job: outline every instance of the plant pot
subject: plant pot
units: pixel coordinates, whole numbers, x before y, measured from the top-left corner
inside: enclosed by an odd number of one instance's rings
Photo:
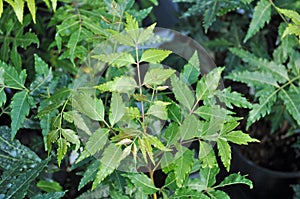
[[[287,199],[292,198],[294,193],[291,185],[294,184],[300,183],[300,171],[296,172],[286,172],[276,171],[261,167],[243,156],[243,155],[236,146],[232,146],[232,162],[231,166],[232,172],[240,172],[243,176],[248,174],[248,178],[252,180],[254,187],[252,190],[247,187],[239,186],[234,187],[235,190],[231,191],[234,193],[232,197],[234,199],[269,199],[269,198],[276,199]]]

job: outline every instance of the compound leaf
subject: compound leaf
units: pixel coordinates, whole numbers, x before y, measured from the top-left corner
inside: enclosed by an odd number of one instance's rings
[[[193,152],[193,151],[186,149],[182,149],[185,150],[181,155],[180,157],[175,160],[175,164],[176,164],[174,172],[176,177],[176,183],[178,187],[182,187],[189,174],[192,169],[194,163]]]
[[[155,187],[155,186],[149,177],[148,178],[145,174],[141,173],[137,174],[134,173],[130,174],[125,174],[121,175],[124,176],[130,179],[131,182],[137,187],[142,188],[143,192],[147,194],[152,194],[156,193],[159,189]]]
[[[155,63],[153,64],[159,63],[169,56],[169,55],[173,52],[169,50],[155,49],[147,49],[149,50],[145,50],[142,55],[141,58],[140,62],[144,62]]]
[[[227,141],[226,141],[222,139],[218,139],[217,141],[217,145],[219,156],[220,156],[223,163],[227,171],[229,171],[230,167],[231,155],[231,148]]]

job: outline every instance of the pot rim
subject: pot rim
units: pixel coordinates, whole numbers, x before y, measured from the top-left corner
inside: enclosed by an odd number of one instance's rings
[[[283,171],[272,170],[268,168],[263,167],[255,163],[249,159],[244,156],[238,149],[238,146],[232,146],[233,152],[235,152],[237,156],[239,156],[240,159],[248,165],[255,168],[257,170],[261,170],[259,171],[264,172],[270,175],[274,175],[279,177],[282,178],[300,178],[300,171],[287,172]]]

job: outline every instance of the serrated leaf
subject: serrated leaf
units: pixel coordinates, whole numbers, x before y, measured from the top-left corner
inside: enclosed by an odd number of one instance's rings
[[[148,177],[144,174],[140,173],[140,174],[131,173],[133,174],[125,174],[121,175],[124,176],[128,178],[136,187],[138,187],[142,188],[144,193],[149,194],[153,194],[160,190],[159,189],[155,187],[155,186],[149,177]]]
[[[287,91],[283,89],[279,92],[279,97],[283,100],[287,110],[292,117],[294,118],[298,125],[300,125],[300,89],[298,88],[297,92],[293,90],[289,91]]]
[[[31,199],[58,199],[62,198],[65,194],[65,192],[51,192],[53,193],[38,194],[32,197]]]
[[[251,180],[247,179],[246,177],[236,173],[232,173],[234,174],[231,174],[224,179],[219,185],[216,186],[220,187],[224,187],[229,185],[240,184],[244,184],[249,186],[251,190],[253,188],[253,184]]]
[[[34,23],[36,23],[36,9],[35,6],[36,8],[35,1],[36,0],[27,0],[27,6],[30,12]]]
[[[231,153],[231,148],[227,141],[225,141],[222,139],[218,139],[217,142],[218,153],[221,158],[222,162],[228,172],[230,169]]]
[[[256,72],[244,71],[242,72],[233,72],[226,77],[227,78],[236,81],[241,82],[253,87],[254,86],[268,85],[279,88],[279,86],[275,78],[269,73],[254,71]]]
[[[14,166],[17,165],[21,165],[21,167],[27,167],[34,168],[41,160],[34,152],[27,147],[23,145],[17,140],[15,140],[11,141],[11,129],[6,126],[0,126],[0,152],[1,150],[0,165],[1,169],[8,170]]]
[[[216,182],[216,177],[220,170],[219,167],[215,167],[211,168],[208,167],[201,169],[199,175],[200,175],[200,179],[199,179],[202,184],[203,182],[206,188],[205,190],[207,190],[207,188],[212,187]]]
[[[185,119],[180,127],[179,126],[178,132],[181,141],[186,140],[192,139],[193,138],[197,136],[198,132],[198,127],[199,121],[196,117],[195,115],[188,115]]]
[[[174,94],[176,99],[181,105],[185,106],[188,110],[192,110],[193,104],[194,106],[195,98],[193,92],[190,90],[188,86],[181,81],[180,82],[179,78],[174,75],[174,76],[171,77],[171,86],[172,84]]]
[[[196,50],[186,65],[184,65],[183,69],[180,74],[180,78],[186,83],[190,84],[190,85],[196,82],[197,82],[198,78],[200,74],[200,64],[198,56],[198,52]]]
[[[109,119],[111,126],[113,126],[124,116],[125,110],[125,104],[123,102],[121,95],[117,93],[112,93],[111,103],[110,108]]]
[[[198,191],[189,189],[185,187],[182,188],[178,189],[177,189],[175,193],[172,197],[169,198],[172,199],[188,199],[186,198],[193,199],[211,199],[203,193],[199,192]]]
[[[295,24],[300,25],[300,14],[293,10],[283,9],[276,7],[276,10],[283,14],[284,15],[290,18]]]
[[[0,107],[2,107],[6,102],[6,97],[5,88],[3,87],[1,88],[0,86]]]
[[[58,146],[57,151],[57,158],[58,166],[60,167],[61,162],[65,155],[66,155],[68,147],[68,142],[66,140],[62,138],[58,138],[57,142]]]
[[[243,131],[233,131],[227,134],[223,135],[222,136],[227,139],[225,140],[232,142],[236,144],[242,145],[246,145],[250,142],[259,142],[259,140],[252,138],[247,134],[242,132]]]
[[[15,68],[1,61],[0,62],[0,67],[2,67],[3,68],[5,72],[4,71],[3,77],[5,86],[15,89],[21,90],[25,89],[24,82],[25,84],[25,79],[21,78],[21,76],[20,76]]]
[[[276,63],[273,61],[269,61],[265,59],[256,57],[256,56],[249,52],[241,49],[235,48],[231,48],[230,51],[234,54],[238,56],[243,59],[244,62],[248,63],[254,67],[256,67],[260,69],[262,69],[262,71],[269,72],[271,73],[273,77],[275,77],[278,82],[283,83],[289,80],[288,73],[287,75],[287,70],[284,65]]]
[[[226,107],[227,107],[231,109],[235,108],[233,106],[244,108],[251,108],[252,106],[253,105],[249,102],[248,102],[246,98],[241,95],[243,94],[233,91],[232,92],[230,87],[229,87],[221,91],[217,94],[220,101],[224,103],[225,103]]]
[[[101,163],[100,164],[98,171],[96,175],[96,179],[94,181],[92,186],[92,190],[93,190],[109,175],[118,167],[121,161],[122,152],[121,148],[114,145],[115,144],[110,144],[104,151],[102,156],[100,160]]]
[[[91,135],[86,144],[85,149],[92,155],[96,154],[98,152],[103,149],[103,148],[107,142],[108,141],[108,137],[109,129],[101,128],[99,128]]]
[[[87,167],[86,171],[84,172],[83,176],[80,181],[78,188],[78,190],[82,190],[80,189],[82,188],[88,183],[94,180],[96,176],[98,168],[99,168],[100,164],[101,163],[97,160],[95,161]]]
[[[159,101],[155,101],[151,106],[147,112],[148,115],[152,115],[158,118],[163,120],[167,120],[168,118],[167,105],[171,104],[170,103],[161,101],[157,100]]]
[[[52,181],[40,180],[37,184],[36,183],[37,187],[46,192],[58,192],[62,191],[62,187],[58,182],[54,181],[50,180]]]
[[[165,146],[164,145],[157,137],[150,135],[148,135],[147,138],[148,142],[156,148],[162,151],[171,151],[171,149],[170,149]]]
[[[262,28],[266,24],[264,23],[269,23],[269,22],[271,18],[271,3],[267,0],[260,0],[255,7],[252,19],[250,23],[249,30],[248,28],[247,34],[244,40],[244,44],[245,43]]]
[[[220,190],[214,190],[210,192],[209,193],[211,197],[211,199],[230,199],[229,195],[225,192]]]
[[[18,130],[21,126],[24,121],[26,116],[28,116],[30,108],[28,100],[28,94],[26,91],[22,91],[15,94],[12,99],[11,106],[12,110],[11,111],[11,116],[12,120],[11,127],[12,131],[11,132],[11,137],[13,140]]]
[[[80,23],[78,30],[73,32],[70,36],[69,40],[67,44],[67,46],[69,49],[69,55],[71,62],[74,62],[75,53],[78,42],[79,42],[82,30],[81,24]]]
[[[169,124],[166,129],[165,132],[164,136],[167,142],[167,146],[173,145],[174,144],[178,141],[179,137],[178,131],[178,127],[177,123],[173,123],[173,122]]]
[[[142,55],[141,58],[140,62],[144,62],[155,63],[153,64],[159,63],[169,56],[169,55],[173,52],[169,50],[155,49],[147,49],[149,50],[145,50]]]
[[[217,3],[216,1],[215,3],[211,3],[213,4],[209,6],[207,10],[205,10],[204,15],[204,20],[203,18],[205,31],[207,34],[208,29],[216,19]]]
[[[64,138],[69,142],[76,145],[75,151],[77,151],[78,150],[80,146],[80,142],[79,137],[76,133],[76,132],[70,129],[61,129],[61,132]]]
[[[189,175],[194,163],[194,157],[193,159],[194,154],[191,150],[185,149],[185,150],[180,157],[178,157],[175,161],[176,166],[174,171],[176,179],[176,183],[178,187],[182,187],[188,176]]]
[[[9,189],[6,195],[7,198],[14,198],[18,199],[19,198],[23,198],[26,194],[28,189],[32,182],[33,181],[37,178],[40,173],[47,165],[51,158],[49,156],[48,158],[39,163],[38,163],[36,167],[24,173],[21,173]]]
[[[39,75],[45,75],[49,73],[49,68],[47,63],[43,60],[36,54],[34,54],[34,58],[35,72]]]
[[[265,89],[260,91],[255,94],[259,96],[259,102],[258,104],[254,104],[252,109],[249,113],[249,116],[247,120],[247,128],[249,128],[253,123],[271,112],[271,109],[277,98],[277,94],[278,90],[273,89],[275,88],[266,87]]]
[[[200,161],[201,159],[202,164],[202,168],[206,168],[207,167],[212,168],[216,166],[217,166],[217,162],[215,154],[213,149],[211,145],[206,142],[202,141],[201,141],[199,145],[199,152],[198,157]]]
[[[98,55],[92,56],[92,57],[108,63],[111,64],[111,65],[119,68],[128,65],[136,63],[134,58],[130,53],[126,52],[116,52],[118,53],[104,54]]]
[[[149,85],[153,86],[164,85],[165,81],[172,76],[175,72],[175,70],[171,69],[155,68],[148,71],[147,72],[144,78],[144,85]]]
[[[81,93],[79,94],[75,94],[72,99],[73,103],[72,103],[75,109],[89,117],[94,120],[99,121],[104,121],[104,107],[103,103],[101,99],[93,98],[87,94],[85,93]]]
[[[129,13],[125,13],[126,19],[125,28],[127,31],[134,30],[138,29],[139,27],[138,28],[138,23],[135,18],[132,17]]]
[[[299,37],[300,37],[299,25],[289,24],[288,25],[282,35],[282,38],[286,37],[288,35],[293,35],[293,34]]]
[[[153,35],[153,31],[156,25],[156,23],[155,23],[151,25],[146,28],[141,30],[139,37],[138,43],[140,43],[140,44],[149,40]]]
[[[122,76],[116,78],[112,81],[102,84],[96,87],[98,89],[104,91],[114,92],[123,93],[129,93],[134,91],[137,87],[137,86],[136,82],[133,77]]]
[[[182,115],[181,110],[178,104],[173,103],[169,105],[168,108],[168,115],[170,119],[179,124],[181,123],[182,119]]]

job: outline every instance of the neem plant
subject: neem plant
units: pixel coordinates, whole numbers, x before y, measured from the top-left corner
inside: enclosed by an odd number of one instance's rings
[[[212,144],[216,143],[219,156],[226,170],[230,170],[231,150],[229,142],[240,144],[256,141],[243,132],[233,130],[238,126],[240,118],[232,116],[233,112],[227,110],[217,102],[223,102],[229,109],[234,106],[247,107],[252,107],[239,93],[233,92],[228,89],[219,89],[219,85],[223,68],[216,68],[200,78],[200,66],[197,51],[190,59],[178,76],[175,70],[164,66],[160,63],[173,52],[155,48],[144,49],[148,42],[153,40],[155,24],[145,29],[140,29],[136,20],[128,14],[126,15],[125,32],[120,33],[113,30],[110,42],[106,42],[104,46],[108,53],[104,54],[97,54],[98,50],[91,56],[91,64],[96,60],[101,64],[89,65],[90,69],[88,73],[79,75],[78,82],[69,92],[72,97],[72,104],[74,108],[68,112],[62,111],[61,117],[57,122],[61,124],[60,120],[64,119],[75,125],[86,142],[84,149],[80,154],[76,164],[89,164],[79,185],[79,190],[91,181],[94,194],[105,191],[107,196],[129,198],[148,198],[150,194],[154,198],[180,198],[184,197],[197,198],[223,198],[229,196],[218,188],[237,183],[243,183],[252,187],[251,181],[238,174],[232,174],[224,179],[221,183],[216,184],[216,176],[220,170]],[[64,157],[68,143],[77,143],[78,137],[74,131],[55,128],[47,135],[47,141],[49,148],[53,142],[58,144],[57,155],[59,161]],[[156,169],[161,169],[167,176],[161,187],[155,186],[155,173]],[[200,145],[197,154],[189,147],[193,141]],[[98,79],[93,76],[104,69],[104,75]],[[198,172],[199,178],[188,178],[193,172]],[[195,92],[190,88],[193,84],[196,88]],[[165,85],[165,81],[170,81],[170,86]],[[116,50],[133,49],[125,52]],[[144,77],[141,73],[147,69]],[[95,86],[98,81],[103,82]]]

